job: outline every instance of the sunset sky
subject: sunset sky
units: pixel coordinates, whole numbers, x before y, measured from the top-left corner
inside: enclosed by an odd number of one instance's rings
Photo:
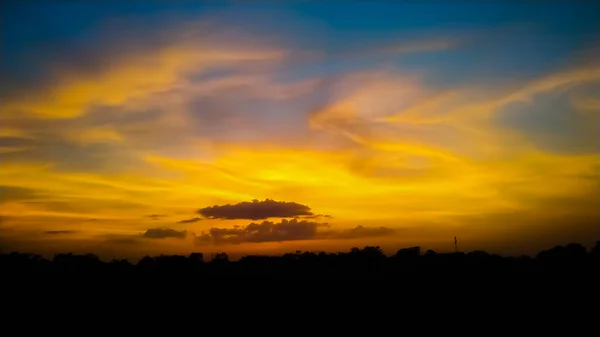
[[[457,235],[461,251],[479,249],[502,254],[525,254],[573,241],[588,245],[600,239],[600,4],[596,1],[509,2],[505,5],[448,1],[443,5],[413,1],[310,2],[274,1],[221,2],[167,1],[1,1],[0,10],[0,250],[51,254],[62,252],[95,253],[104,258],[225,251],[234,257],[244,254],[267,254],[303,250],[348,251],[352,246],[380,245],[387,254],[412,245],[449,252]]]

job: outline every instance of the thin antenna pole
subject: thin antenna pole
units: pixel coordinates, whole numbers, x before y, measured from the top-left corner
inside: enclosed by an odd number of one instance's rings
[[[454,238],[455,253],[456,252],[458,252],[457,239],[456,235]]]

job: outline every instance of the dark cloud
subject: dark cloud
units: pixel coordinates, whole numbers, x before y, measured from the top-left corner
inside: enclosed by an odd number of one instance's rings
[[[304,220],[300,221],[297,219],[288,220],[284,219],[278,223],[264,221],[260,224],[252,223],[244,227],[236,226],[230,229],[224,228],[211,228],[209,233],[203,233],[195,238],[197,243],[213,243],[217,244],[230,243],[238,244],[245,242],[271,242],[301,240],[314,239],[317,235],[317,228],[322,226],[326,227],[329,225]]]
[[[272,217],[278,217],[282,218],[286,217],[309,216],[315,215],[310,211],[310,207],[293,202],[276,201],[271,199],[265,199],[264,201],[254,200],[251,202],[243,202],[235,204],[216,205],[200,209],[196,212],[204,217],[212,219],[246,219],[255,220],[266,219]]]
[[[202,218],[196,217],[194,218],[181,220],[176,223],[192,223],[197,222],[203,220]]]
[[[145,216],[153,220],[157,220],[164,217],[167,217],[167,215],[163,214],[150,214]]]
[[[44,231],[44,234],[49,235],[59,235],[72,234],[77,232],[78,231],[70,230],[51,230],[49,231]]]
[[[157,239],[171,238],[184,239],[187,235],[187,230],[179,231],[168,228],[152,228],[154,229],[148,229],[142,236],[146,238]]]
[[[343,230],[331,233],[331,237],[341,239],[347,239],[358,238],[373,237],[384,236],[394,234],[396,230],[391,228],[385,227],[367,227],[360,225],[351,229]]]
[[[394,234],[395,230],[391,228],[383,227],[373,227],[357,226],[356,228],[344,230],[331,230],[319,231],[319,228],[328,228],[331,226],[326,223],[320,223],[296,219],[289,220],[283,219],[278,223],[267,221],[260,223],[251,223],[245,227],[235,226],[232,228],[211,228],[208,233],[203,233],[195,238],[197,244],[237,244],[247,242],[253,243],[266,242],[274,242],[315,239],[347,239],[384,236]]]

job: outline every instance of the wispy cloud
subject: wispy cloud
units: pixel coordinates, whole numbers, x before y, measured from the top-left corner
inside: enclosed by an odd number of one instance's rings
[[[186,219],[178,221],[177,223],[194,223],[200,221],[204,220],[203,219],[198,217],[193,217],[195,218]]]

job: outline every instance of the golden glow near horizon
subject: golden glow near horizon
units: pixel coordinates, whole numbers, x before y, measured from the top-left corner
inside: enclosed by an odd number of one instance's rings
[[[195,211],[205,207],[268,199],[308,205],[315,215],[328,215],[305,220],[329,223],[331,234],[295,241],[243,242],[218,248],[243,253],[305,249],[346,249],[354,245],[381,244],[392,249],[408,243],[445,249],[444,238],[459,235],[472,241],[466,247],[487,243],[501,251],[512,251],[499,242],[540,230],[547,242],[560,243],[561,237],[588,239],[600,219],[599,157],[598,153],[600,66],[591,64],[553,70],[531,77],[518,77],[508,85],[502,81],[464,81],[451,90],[431,84],[427,79],[433,74],[383,62],[370,62],[335,75],[307,71],[305,76],[287,76],[326,58],[318,53],[296,59],[297,49],[273,41],[252,43],[252,35],[217,41],[195,38],[204,26],[184,25],[168,44],[147,48],[127,48],[123,56],[105,52],[111,63],[90,73],[60,68],[50,85],[22,89],[27,95],[14,95],[0,105],[0,139],[9,140],[0,143],[0,208],[3,243],[6,247],[47,252],[89,250],[115,256],[166,252],[210,251],[217,248],[197,246],[197,237],[213,228],[230,228],[264,221],[204,219]],[[437,38],[372,50],[372,55],[392,58],[404,53],[436,53],[463,46]],[[147,239],[142,234],[152,228],[168,228],[187,233],[184,238]],[[391,228],[394,234],[381,235],[344,235],[359,225],[369,228]],[[562,226],[557,219],[576,219]]]

